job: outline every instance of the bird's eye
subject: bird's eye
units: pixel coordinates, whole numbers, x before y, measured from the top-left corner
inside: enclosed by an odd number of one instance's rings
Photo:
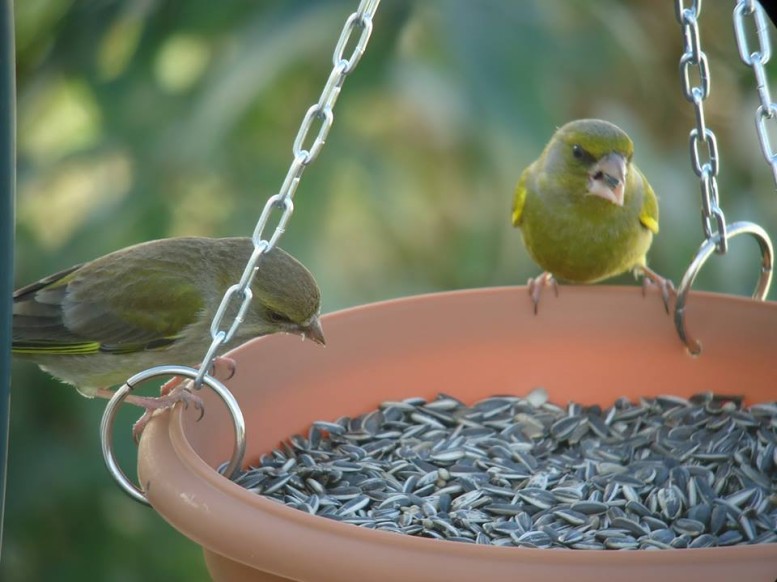
[[[575,158],[579,160],[583,158],[584,156],[584,151],[581,146],[580,146],[576,144],[572,146],[572,153],[574,157]]]
[[[267,316],[270,321],[274,323],[280,323],[286,321],[286,317],[279,313],[275,311],[271,310],[267,310]]]

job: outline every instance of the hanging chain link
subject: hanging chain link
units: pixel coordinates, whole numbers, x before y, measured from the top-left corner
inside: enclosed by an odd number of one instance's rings
[[[766,231],[755,223],[739,222],[727,225],[718,198],[717,177],[720,165],[716,136],[713,131],[706,126],[703,103],[710,93],[710,75],[707,57],[702,49],[698,21],[702,0],[692,0],[687,8],[684,0],[675,0],[676,17],[682,28],[684,40],[684,52],[680,59],[680,75],[684,95],[694,106],[696,125],[690,132],[690,150],[691,164],[700,181],[702,198],[702,220],[706,239],[701,245],[678,286],[674,312],[675,325],[679,336],[692,355],[700,355],[703,345],[688,332],[685,318],[686,302],[696,276],[713,252],[721,255],[727,252],[728,240],[743,234],[753,237],[759,245],[761,256],[760,277],[752,298],[759,300],[765,300],[772,280],[774,253],[773,245]],[[766,24],[762,9],[754,0],[738,0],[734,13],[734,29],[741,59],[754,70],[760,103],[756,113],[756,126],[763,153],[771,167],[777,184],[777,161],[771,147],[766,129],[766,120],[775,117],[777,106],[771,102],[764,64],[769,60],[771,52]],[[760,50],[750,52],[745,34],[744,21],[746,16],[753,16]],[[691,72],[695,69],[699,82],[692,86]],[[699,152],[704,143],[704,152]]]
[[[208,374],[219,349],[232,339],[243,319],[252,299],[251,282],[259,267],[261,256],[273,248],[283,233],[293,211],[293,197],[305,168],[319,155],[333,122],[333,110],[346,76],[354,70],[364,52],[372,30],[372,21],[380,0],[361,0],[357,10],[348,17],[336,45],[333,56],[333,69],[316,104],[310,107],[304,116],[292,147],[293,159],[279,192],[267,199],[252,235],[253,251],[238,282],[232,285],[225,293],[210,326],[212,341],[198,370],[183,366],[157,366],[135,375],[116,391],[106,407],[100,429],[103,457],[108,471],[123,491],[140,503],[151,505],[141,488],[129,480],[116,461],[113,451],[112,430],[117,409],[137,385],[149,380],[172,375],[191,379],[196,389],[205,384],[215,391],[225,404],[233,421],[235,444],[230,460],[222,472],[230,479],[241,465],[245,450],[245,422],[239,405],[227,388]],[[269,239],[262,237],[273,213],[279,213],[274,230]],[[346,51],[351,44],[350,54],[346,57]]]
[[[774,181],[777,186],[777,156],[772,147],[767,129],[767,121],[772,120],[773,125],[777,120],[777,105],[772,100],[765,67],[771,56],[771,46],[768,30],[768,24],[762,7],[754,0],[739,0],[734,8],[733,17],[735,36],[741,60],[748,66],[752,68],[755,77],[757,93],[760,103],[756,110],[755,119],[758,137],[764,157],[771,168]],[[746,33],[746,20],[752,20],[758,45],[757,50],[753,51],[749,46]]]
[[[251,283],[255,274],[260,267],[260,257],[274,247],[283,233],[293,211],[293,198],[304,170],[316,159],[324,145],[334,119],[333,110],[345,79],[356,67],[364,52],[372,31],[372,20],[381,0],[361,0],[357,10],[349,16],[345,23],[333,53],[333,68],[317,102],[306,111],[292,146],[293,157],[289,169],[278,193],[267,200],[252,235],[253,251],[239,281],[231,286],[224,295],[210,326],[212,342],[207,351],[194,382],[195,387],[200,387],[220,348],[231,340],[242,322],[252,300]],[[274,230],[269,239],[262,237],[272,215],[280,213]],[[346,57],[346,51],[351,44],[350,53]],[[228,321],[228,315],[233,313],[232,320]]]
[[[719,205],[717,178],[719,170],[719,158],[716,134],[706,124],[704,108],[704,101],[709,97],[711,80],[707,56],[702,49],[698,19],[701,8],[702,0],[692,0],[690,7],[686,7],[684,0],[676,0],[675,7],[676,18],[682,27],[684,39],[684,52],[680,59],[679,66],[683,93],[686,99],[693,104],[697,125],[690,131],[690,157],[693,170],[700,180],[702,207],[702,224],[707,240],[716,239],[716,253],[724,255],[727,251],[726,220],[723,212]],[[699,82],[694,86],[691,75],[694,70]]]

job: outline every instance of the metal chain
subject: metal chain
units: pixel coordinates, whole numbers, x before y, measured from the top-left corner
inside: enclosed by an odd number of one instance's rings
[[[700,179],[702,206],[702,224],[707,240],[715,240],[717,254],[727,253],[727,239],[725,215],[719,205],[717,178],[719,167],[719,158],[716,135],[706,124],[704,108],[704,101],[709,97],[711,80],[707,56],[702,49],[698,19],[701,8],[702,0],[693,0],[690,7],[686,7],[684,0],[676,0],[675,7],[676,18],[681,25],[684,38],[684,52],[679,61],[679,66],[683,93],[686,99],[694,105],[696,124],[690,133],[690,157],[693,170]],[[699,83],[692,85],[691,74],[695,70]]]
[[[684,52],[680,59],[680,74],[684,96],[694,105],[696,125],[690,134],[690,154],[693,170],[700,179],[702,199],[702,221],[706,238],[684,275],[677,290],[674,314],[675,325],[679,336],[692,355],[699,355],[702,349],[701,343],[688,332],[685,319],[686,302],[694,281],[699,271],[713,253],[726,254],[728,247],[728,239],[747,233],[758,242],[762,257],[760,275],[753,299],[764,300],[771,284],[774,254],[773,246],[767,233],[759,225],[748,222],[737,222],[727,226],[718,198],[717,177],[720,165],[716,137],[713,131],[706,126],[703,103],[710,93],[710,75],[707,57],[702,49],[698,21],[702,0],[692,0],[687,8],[683,0],[675,0],[676,17],[682,28],[684,40]],[[777,184],[777,160],[771,148],[765,125],[765,120],[775,117],[777,106],[771,102],[764,65],[768,61],[771,51],[764,16],[760,6],[753,0],[739,0],[734,11],[734,26],[741,59],[754,69],[759,97],[761,101],[756,113],[756,125],[763,152],[771,167]],[[749,51],[744,31],[744,17],[754,15],[760,51]],[[692,86],[691,72],[695,67],[700,83]],[[706,146],[703,157],[700,151],[701,143]]]
[[[103,415],[100,432],[103,456],[108,471],[123,491],[138,502],[150,504],[142,489],[130,481],[118,465],[113,453],[112,430],[116,411],[135,386],[150,379],[173,376],[190,378],[198,390],[204,384],[214,390],[226,406],[233,421],[235,444],[231,458],[223,473],[230,478],[241,465],[245,450],[245,423],[240,407],[227,388],[207,374],[219,349],[232,339],[242,321],[252,299],[251,282],[259,267],[261,256],[273,248],[283,233],[293,211],[293,197],[305,168],[319,155],[333,122],[333,110],[346,76],[354,70],[364,52],[372,30],[372,21],[380,0],[361,0],[357,10],[348,17],[335,47],[333,57],[333,69],[316,104],[310,107],[304,116],[292,147],[293,159],[279,192],[267,200],[252,235],[253,251],[238,282],[228,288],[210,325],[212,340],[199,370],[183,366],[158,366],[135,375],[117,390],[109,402]],[[269,239],[262,236],[275,210],[281,213]],[[315,137],[308,137],[313,135],[315,124],[319,124]],[[348,46],[353,45],[349,55],[345,57]]]
[[[769,88],[765,66],[771,56],[771,46],[768,31],[768,24],[762,7],[754,0],[739,0],[734,8],[733,17],[735,36],[741,60],[748,66],[752,68],[755,77],[757,93],[760,103],[756,110],[755,119],[758,137],[764,157],[771,168],[774,181],[777,186],[777,156],[772,147],[767,129],[767,120],[777,120],[777,105],[772,100]],[[749,46],[745,30],[745,20],[752,18],[758,45],[757,50],[752,51]]]
[[[206,353],[194,383],[195,387],[200,387],[220,348],[232,339],[243,319],[252,299],[250,285],[255,274],[260,267],[260,257],[274,247],[283,233],[293,211],[293,198],[304,170],[316,159],[323,147],[334,120],[333,110],[345,79],[356,67],[364,52],[372,31],[372,20],[381,0],[361,0],[357,10],[347,18],[333,53],[333,68],[317,102],[308,109],[304,116],[292,147],[293,160],[278,193],[267,200],[252,235],[253,251],[239,281],[230,287],[224,295],[210,326],[212,342]],[[269,239],[263,237],[263,233],[275,211],[280,212],[275,228]],[[229,322],[226,314],[235,313],[236,304],[236,313]],[[346,51],[351,44],[350,54],[346,57]],[[359,36],[352,40],[357,32]],[[314,134],[314,126],[318,127]]]

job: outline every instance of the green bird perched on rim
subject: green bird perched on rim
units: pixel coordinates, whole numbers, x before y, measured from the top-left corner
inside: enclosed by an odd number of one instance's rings
[[[577,283],[594,283],[631,270],[657,285],[661,290],[665,306],[668,311],[670,293],[674,290],[672,283],[647,267],[646,254],[652,243],[653,235],[658,233],[658,202],[653,190],[639,169],[632,163],[633,143],[626,133],[613,124],[602,120],[585,119],[569,122],[556,131],[538,159],[523,171],[515,192],[512,215],[513,226],[520,228],[525,246],[533,259],[546,272],[529,281],[529,290],[536,312],[542,289],[547,284],[555,284],[555,278]]]
[[[134,245],[48,277],[16,291],[13,296],[12,354],[32,361],[57,378],[74,385],[83,396],[109,398],[114,394],[108,387],[123,383],[136,373],[155,366],[167,364],[197,365],[211,344],[210,325],[227,288],[238,282],[254,248],[250,238],[212,238],[183,237],[158,240]],[[250,287],[254,297],[228,349],[255,337],[280,332],[296,334],[324,345],[324,337],[319,321],[320,291],[311,273],[293,257],[278,247],[263,255]],[[138,436],[151,410],[166,408],[180,400],[202,404],[187,390],[171,390],[178,382],[175,378],[164,387],[160,398],[129,396],[127,400],[148,409],[135,431]],[[234,361],[217,357],[214,374],[231,367],[228,377],[234,372]]]

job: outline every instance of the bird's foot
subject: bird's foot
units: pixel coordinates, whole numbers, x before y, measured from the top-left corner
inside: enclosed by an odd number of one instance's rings
[[[648,287],[655,286],[660,290],[666,312],[670,313],[670,302],[671,298],[676,296],[676,290],[672,281],[661,276],[646,266],[640,266],[637,270],[642,276],[642,291],[644,296]]]
[[[201,398],[192,392],[188,385],[182,385],[184,378],[177,376],[171,379],[161,386],[160,391],[161,396],[156,398],[134,397],[143,401],[139,405],[146,409],[139,420],[133,425],[132,432],[136,444],[145,427],[157,410],[164,410],[173,406],[178,402],[183,402],[186,409],[191,403],[200,413],[199,420],[204,416],[204,405]],[[210,374],[220,381],[230,380],[236,372],[236,363],[233,359],[226,357],[216,357],[212,362]]]
[[[547,271],[535,278],[530,278],[527,283],[529,294],[533,303],[535,316],[538,312],[538,307],[542,292],[545,287],[550,286],[554,289],[554,293],[558,298],[558,285],[552,274]]]
[[[144,415],[133,425],[132,432],[134,440],[138,442],[141,434],[153,415],[158,410],[164,410],[170,408],[178,402],[183,402],[186,409],[191,403],[200,413],[198,420],[204,415],[204,406],[201,398],[192,392],[187,385],[182,385],[186,378],[175,376],[163,384],[160,388],[160,397],[139,396],[131,394],[126,396],[124,401],[131,404],[145,409]],[[237,365],[233,359],[226,357],[216,357],[213,362],[211,368],[211,375],[222,382],[231,379],[235,374]],[[111,400],[115,393],[112,389],[100,388],[95,392],[95,396]]]
[[[146,409],[157,408],[156,402],[161,399],[157,397],[137,396],[139,395],[129,394],[124,398],[124,402]],[[95,392],[95,396],[100,398],[111,399],[115,394],[114,390],[107,388],[100,388]],[[167,393],[162,395],[163,398],[168,397],[170,392],[178,385],[180,384],[183,379],[176,377],[174,377],[164,385],[173,384]]]
[[[166,410],[172,407],[179,402],[183,402],[185,409],[192,405],[200,412],[199,420],[204,414],[204,405],[201,398],[195,394],[186,386],[182,386],[179,381],[177,386],[171,389],[165,394],[159,397],[134,397],[141,402],[132,402],[145,408],[145,412],[135,423],[132,428],[132,435],[136,443],[139,442],[142,433],[148,423],[156,412],[160,410]]]

